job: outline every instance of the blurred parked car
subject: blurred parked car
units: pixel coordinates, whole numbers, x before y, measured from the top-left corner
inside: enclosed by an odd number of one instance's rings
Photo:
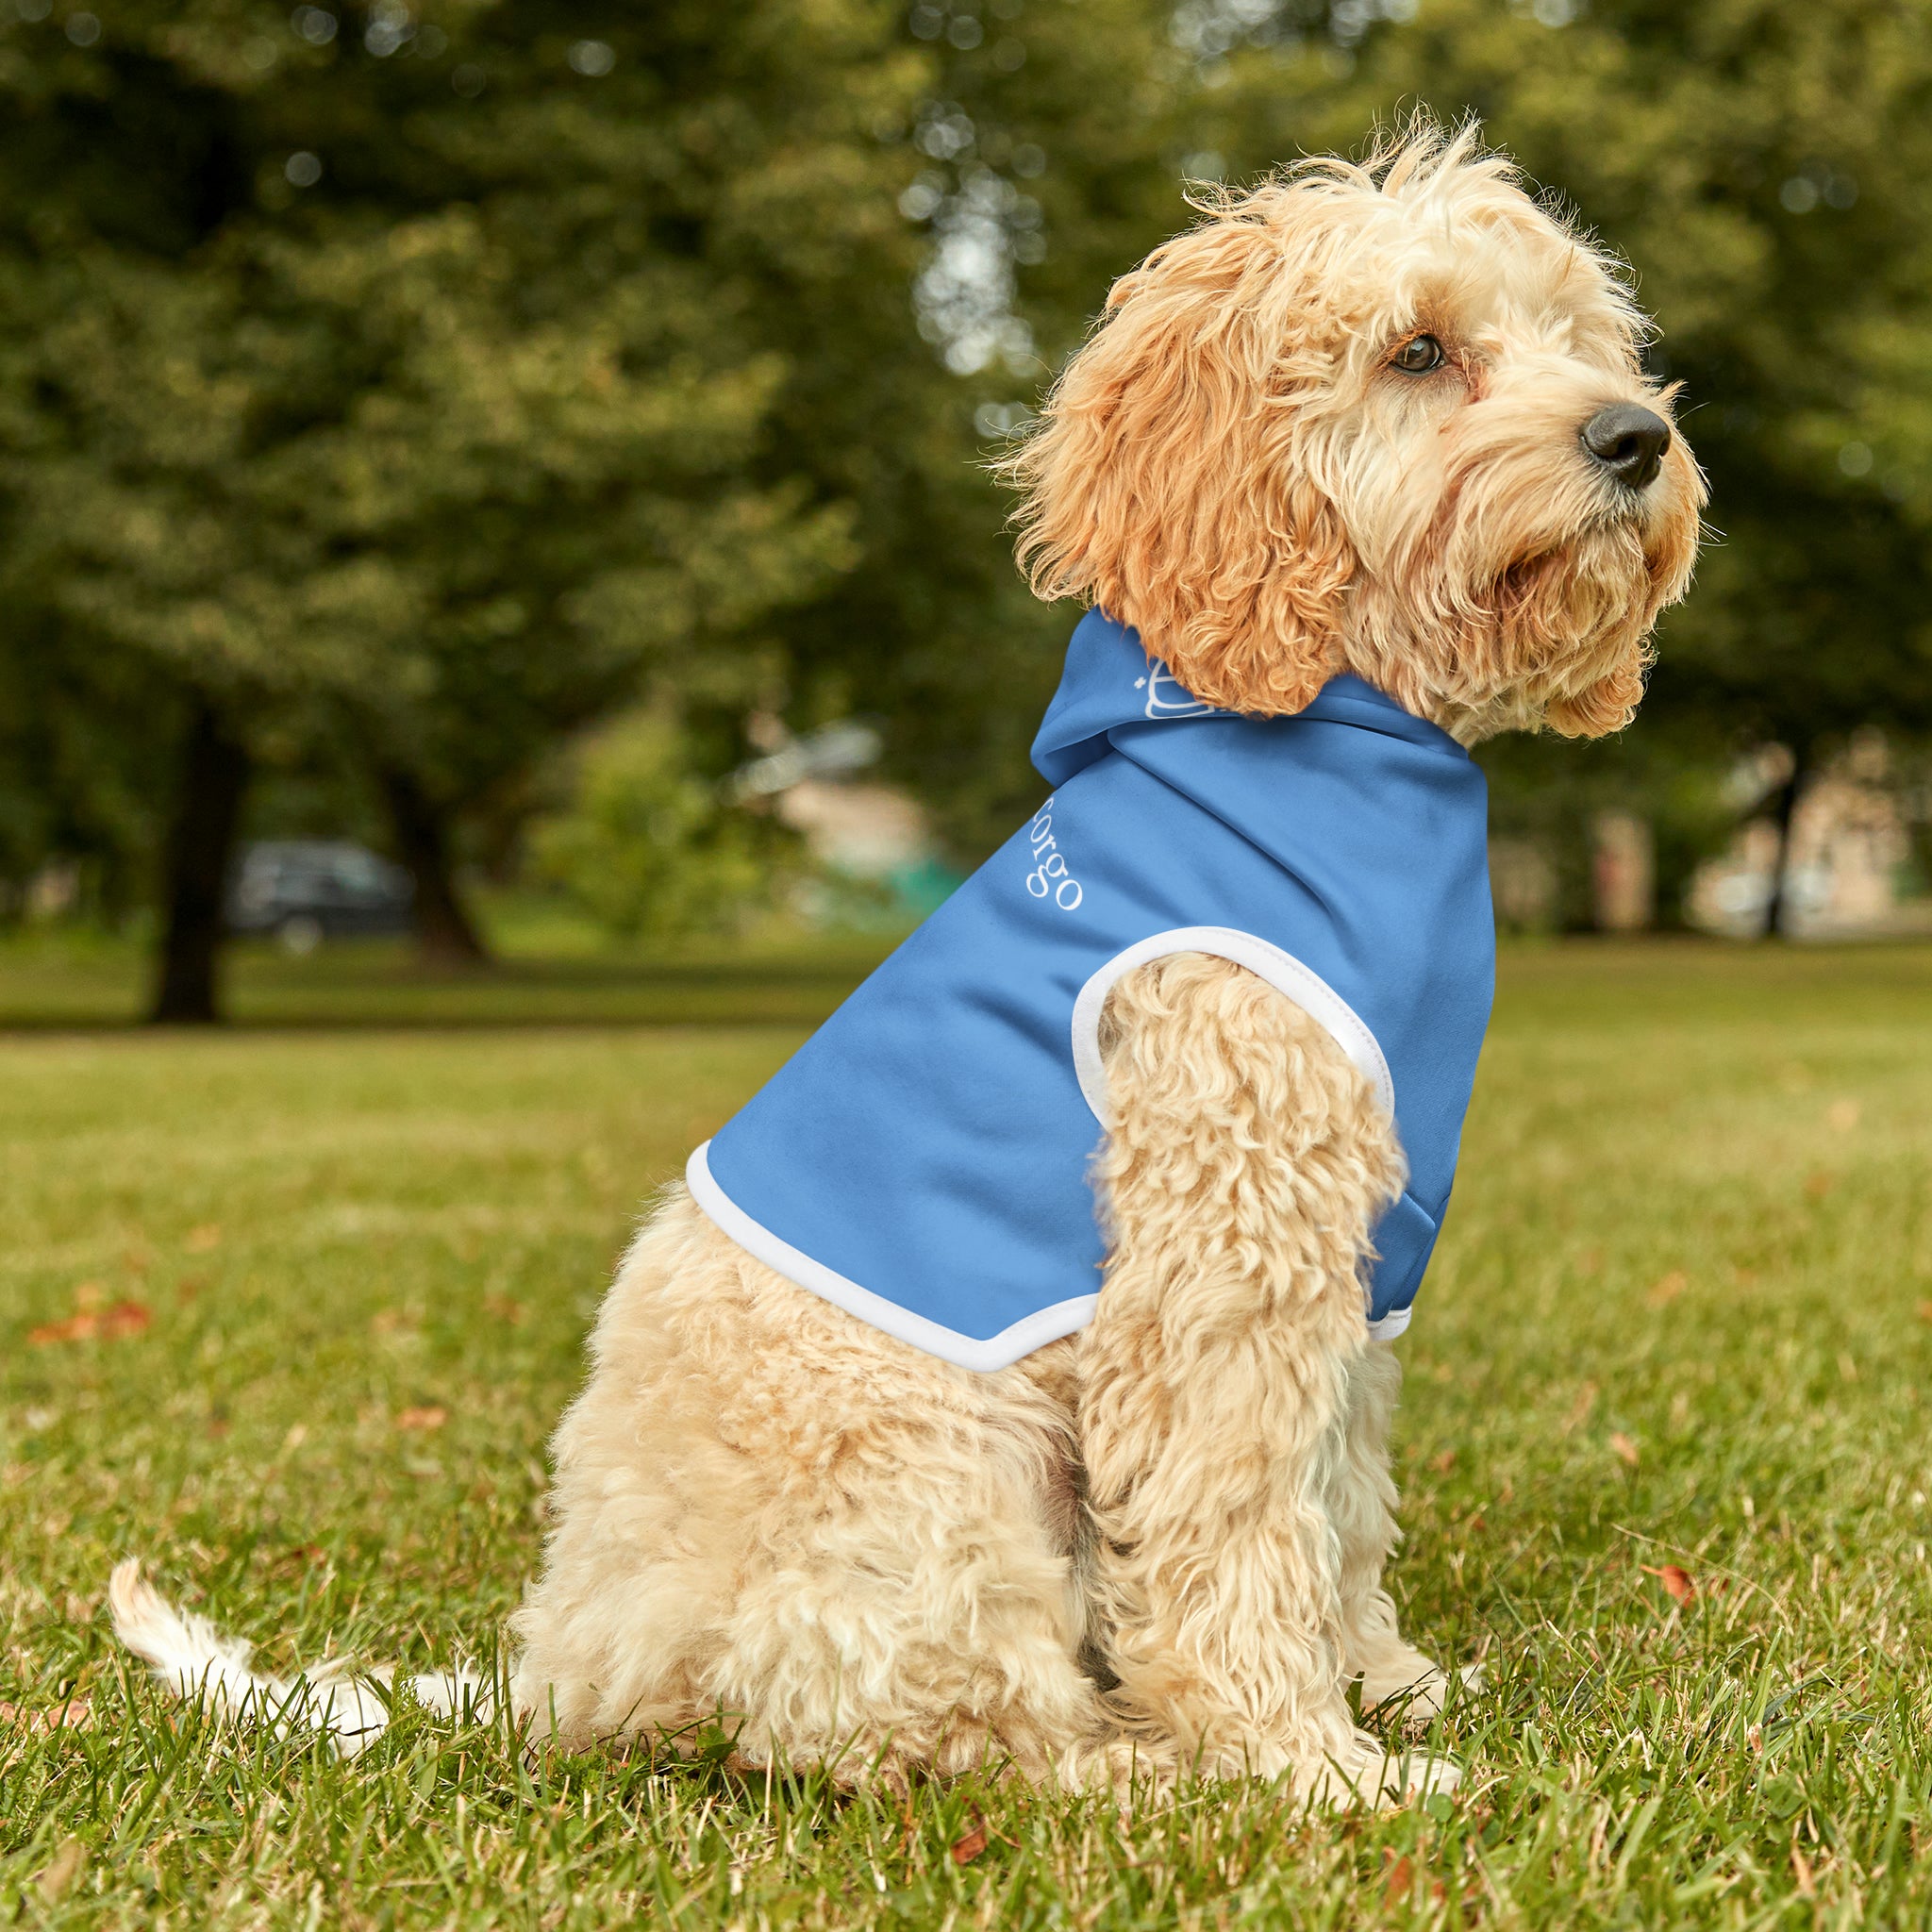
[[[237,934],[274,935],[289,951],[306,955],[328,938],[403,933],[410,928],[413,884],[406,871],[362,846],[349,841],[279,841],[254,843],[245,849],[228,895],[227,919],[230,929]]]

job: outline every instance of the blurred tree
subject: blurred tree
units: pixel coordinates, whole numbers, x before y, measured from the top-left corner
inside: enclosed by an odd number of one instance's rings
[[[715,784],[692,767],[690,740],[674,715],[644,708],[623,714],[575,746],[576,779],[567,807],[536,822],[533,842],[537,866],[601,925],[622,939],[675,937],[701,931],[731,931],[770,904],[785,874],[803,870],[796,841],[769,814],[758,816],[731,807]]]
[[[63,653],[55,631],[36,619],[30,603],[0,573],[0,608],[10,615],[0,626],[0,924],[11,922],[25,910],[32,883],[52,862],[71,865],[78,904],[87,911],[112,919],[125,914],[139,897],[142,882],[133,874],[128,857],[154,842],[153,799],[169,776],[150,733],[156,710],[169,700],[165,684],[124,655]]]
[[[253,0],[129,0],[108,16],[14,0],[0,14],[0,583],[13,628],[0,647],[0,864],[18,872],[47,848],[170,853],[159,1011],[184,1018],[212,1011],[217,863],[202,850],[242,812],[251,761],[358,764],[418,883],[426,948],[459,957],[475,944],[451,875],[461,825],[526,809],[528,772],[557,738],[647,692],[708,777],[741,758],[745,713],[778,708],[797,729],[855,709],[883,720],[890,770],[925,794],[962,857],[989,847],[1036,790],[1024,749],[1057,672],[1069,615],[1032,605],[1011,570],[1000,500],[980,471],[1098,309],[1109,280],[1187,220],[1183,176],[1241,176],[1311,148],[1358,146],[1370,122],[1422,99],[1451,118],[1468,108],[1631,258],[1670,332],[1657,366],[1686,383],[1687,427],[1713,475],[1720,543],[1689,607],[1671,620],[1652,702],[1627,747],[1603,747],[1573,811],[1670,786],[1703,758],[1774,737],[1800,758],[1857,722],[1932,724],[1924,531],[1932,505],[1925,324],[1932,235],[1915,191],[1926,158],[1927,11],[1914,0],[1725,0],[1690,9],[1641,0],[667,0],[596,28],[555,0],[461,0],[266,11]],[[1501,799],[1547,781],[1535,745],[1494,757]],[[1687,865],[1709,814],[1698,804],[1664,842]]]
[[[655,8],[612,42],[582,39],[577,8],[508,0],[417,17],[394,0],[351,17],[308,6],[282,19],[228,0],[23,19],[0,26],[0,569],[68,660],[112,652],[162,671],[174,690],[180,777],[169,823],[157,1018],[211,1018],[220,889],[254,742],[290,729],[351,746],[376,775],[428,919],[425,940],[458,953],[475,945],[447,878],[451,819],[651,675],[741,708],[774,657],[765,621],[855,563],[853,508],[771,447],[767,430],[792,374],[757,273],[760,237],[793,282],[834,281],[858,304],[908,272],[916,246],[891,208],[905,166],[871,131],[921,98],[924,62],[901,42],[896,13],[862,0],[765,0],[723,16],[695,5]]]
[[[1025,751],[1058,675],[1074,613],[1035,604],[1013,569],[1005,500],[984,471],[1099,310],[1109,283],[1153,243],[1191,219],[1180,187],[1191,73],[1173,59],[1166,8],[1141,0],[915,0],[898,14],[908,44],[927,56],[926,92],[908,116],[880,118],[877,131],[911,172],[891,218],[916,248],[914,274],[878,286],[861,316],[798,308],[793,366],[811,375],[780,405],[787,463],[815,463],[824,488],[856,504],[864,565],[778,622],[794,684],[790,721],[802,729],[850,708],[886,719],[886,771],[923,793],[958,857],[974,860],[1005,838],[1040,794]],[[908,345],[908,319],[924,340]]]

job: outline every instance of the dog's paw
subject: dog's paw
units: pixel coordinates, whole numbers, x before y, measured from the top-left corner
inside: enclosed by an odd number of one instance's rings
[[[1452,1680],[1443,1671],[1419,1653],[1411,1652],[1404,1659],[1363,1673],[1360,1706],[1364,1718],[1398,1720],[1410,1728],[1424,1727],[1441,1713],[1448,1700]],[[1456,1673],[1456,1679],[1465,1691],[1479,1689],[1483,1680],[1482,1666],[1471,1663]]]
[[[1413,1660],[1416,1667],[1383,1673],[1364,1674],[1361,1690],[1361,1708],[1364,1718],[1399,1719],[1410,1724],[1426,1724],[1441,1713],[1448,1698],[1448,1680],[1441,1669],[1419,1656]]]
[[[1439,1794],[1448,1795],[1457,1790],[1462,1774],[1461,1767],[1453,1760],[1439,1756],[1405,1754],[1391,1760],[1390,1773],[1384,1787],[1393,1803],[1412,1803]]]
[[[1342,1809],[1352,1807],[1394,1808],[1437,1793],[1452,1792],[1462,1775],[1458,1765],[1444,1757],[1391,1752],[1381,1740],[1357,1731],[1347,1747],[1330,1755],[1319,1769],[1296,1781],[1296,1794],[1313,1807]]]

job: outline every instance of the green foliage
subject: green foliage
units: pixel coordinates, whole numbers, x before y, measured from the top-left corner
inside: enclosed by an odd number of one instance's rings
[[[722,800],[718,786],[691,769],[689,741],[674,716],[659,708],[628,713],[605,726],[576,751],[571,803],[533,826],[531,846],[538,869],[613,936],[625,940],[736,930],[755,912],[770,908],[779,881],[797,865],[791,842],[770,817],[757,819]]]
[[[631,697],[647,669],[740,711],[770,677],[769,618],[854,567],[855,506],[774,442],[783,397],[804,378],[779,317],[803,291],[826,313],[902,296],[915,244],[891,206],[905,166],[873,139],[872,121],[919,98],[924,65],[874,0],[651,10],[608,42],[584,42],[573,9],[526,3],[352,13],[320,39],[321,8],[283,16],[207,1],[113,8],[92,40],[8,12],[0,42],[0,584],[59,654],[213,693],[267,753],[323,742],[346,758],[403,765],[446,808],[513,789],[561,733]]]
[[[1424,104],[1451,122],[1469,113],[1630,262],[1665,331],[1652,366],[1680,385],[1683,424],[1712,478],[1712,541],[1690,603],[1667,616],[1652,695],[1626,749],[1603,748],[1569,767],[1574,747],[1501,748],[1490,762],[1504,819],[1532,816],[1546,786],[1577,795],[1544,820],[1581,825],[1585,799],[1638,806],[1658,821],[1666,878],[1674,885],[1724,834],[1709,778],[1742,746],[1780,739],[1809,763],[1863,721],[1909,736],[1932,731],[1932,230],[1921,187],[1931,165],[1932,10],[1883,0],[1821,8],[1805,0],[1738,0],[1689,8],[1630,0],[1531,7],[1517,0],[1433,0],[1424,8],[1191,0],[1183,5],[1109,8],[1104,29],[1080,37],[1075,15],[1052,6],[989,13],[985,42],[955,52],[950,25],[939,39],[947,142],[972,138],[914,185],[943,250],[961,208],[992,208],[1006,233],[1015,307],[1049,366],[1072,344],[1110,278],[1188,218],[1176,188],[1183,172],[1244,179],[1306,151],[1360,151],[1368,128]],[[969,740],[985,771],[1014,768],[1065,619],[1056,613],[1007,628],[989,671],[1012,696],[1009,736]],[[1024,37],[1024,63],[1002,74],[996,56],[1007,34]],[[993,356],[971,380],[997,399],[1004,358]],[[1581,844],[1564,837],[1563,864],[1580,870]]]
[[[0,925],[19,916],[25,883],[51,856],[62,855],[80,869],[86,910],[116,919],[139,900],[143,884],[130,860],[152,845],[157,835],[156,804],[172,779],[166,758],[173,697],[164,679],[135,658],[109,652],[64,651],[48,626],[16,607],[10,622],[0,620]]]
[[[920,101],[877,130],[908,175],[893,219],[914,250],[908,277],[858,318],[825,315],[798,364],[823,372],[808,399],[811,413],[786,418],[804,460],[816,461],[858,507],[861,566],[774,625],[790,657],[789,720],[801,729],[847,708],[886,719],[886,772],[924,796],[958,857],[975,860],[1007,837],[1042,793],[1025,753],[1058,677],[1075,611],[1035,603],[1013,570],[1005,500],[984,471],[1099,310],[1110,281],[1190,216],[1178,182],[1188,85],[1176,85],[1163,7],[1141,0],[1001,0],[988,6],[937,3],[901,10],[907,42],[927,60]]]
[[[1392,1572],[1407,1627],[1434,1654],[1487,1666],[1442,1735],[1473,1773],[1455,1801],[1367,1820],[1304,1819],[1270,1787],[1223,1788],[1138,1815],[972,1778],[899,1802],[608,1752],[529,1758],[495,1725],[435,1724],[415,1709],[355,1762],[188,1720],[114,1657],[100,1605],[109,1565],[142,1551],[184,1603],[256,1641],[271,1670],[334,1650],[427,1669],[464,1648],[488,1662],[541,1544],[544,1440],[582,1376],[582,1339],[643,1196],[787,1055],[827,988],[808,960],[793,971],[792,1017],[717,999],[731,968],[688,976],[673,1027],[406,1032],[337,1026],[207,1041],[52,1038],[0,1045],[9,1133],[0,1199],[0,1917],[26,1926],[908,1927],[1570,1927],[1924,1924],[1931,1901],[1932,1756],[1924,1717],[1931,1327],[1914,1310],[1932,1291],[1932,1054],[1924,1022],[1932,961],[1924,948],[1750,952],[1682,943],[1507,950],[1455,1205],[1410,1336],[1396,1446],[1407,1537]],[[144,1332],[25,1345],[30,1328],[70,1320],[84,1284],[152,1310]],[[433,989],[423,1018],[475,1014],[473,987]],[[1674,1562],[1699,1586],[1678,1607],[1650,1573]],[[977,1857],[954,1859],[978,1810],[991,1829]],[[397,1427],[408,1408],[445,1410],[441,1429]]]

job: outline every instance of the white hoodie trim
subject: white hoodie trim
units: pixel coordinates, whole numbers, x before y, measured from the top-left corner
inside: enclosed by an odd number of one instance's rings
[[[1218,925],[1173,929],[1148,937],[1113,957],[1086,981],[1075,1002],[1072,1023],[1072,1048],[1077,1078],[1088,1106],[1104,1127],[1110,1123],[1104,1061],[1099,1045],[1099,1026],[1108,993],[1121,977],[1141,965],[1183,952],[1196,952],[1224,958],[1252,972],[1306,1010],[1325,1028],[1367,1079],[1391,1122],[1395,1113],[1392,1079],[1385,1058],[1371,1029],[1334,989],[1304,963],[1258,936]],[[1411,1309],[1403,1307],[1367,1324],[1372,1339],[1392,1341],[1407,1327]]]
[[[1072,1298],[1038,1310],[990,1339],[964,1336],[870,1291],[800,1251],[753,1219],[724,1193],[708,1168],[708,1141],[693,1151],[686,1167],[686,1184],[694,1201],[721,1230],[751,1255],[799,1286],[911,1346],[969,1370],[989,1374],[1005,1368],[1049,1343],[1087,1326],[1093,1318],[1099,1293]]]
[[[1257,936],[1220,925],[1175,928],[1150,936],[1113,957],[1087,980],[1075,1001],[1072,1023],[1072,1048],[1077,1079],[1089,1108],[1104,1126],[1109,1122],[1104,1064],[1099,1046],[1099,1026],[1108,995],[1120,977],[1144,963],[1183,952],[1198,952],[1224,958],[1251,971],[1305,1009],[1329,1031],[1342,1050],[1370,1082],[1387,1114],[1394,1118],[1394,1094],[1389,1066],[1371,1029],[1335,990],[1300,960]]]

